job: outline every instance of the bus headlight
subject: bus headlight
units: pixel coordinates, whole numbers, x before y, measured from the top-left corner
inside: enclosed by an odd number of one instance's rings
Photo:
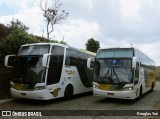
[[[93,88],[95,88],[99,89],[99,85],[95,84],[93,84]]]
[[[12,81],[10,84],[11,89],[12,88],[14,88],[14,85]]]
[[[124,91],[133,90],[135,88],[132,86],[130,87],[124,87],[123,89]]]
[[[38,86],[33,89],[37,90],[41,90],[45,89],[45,86]]]

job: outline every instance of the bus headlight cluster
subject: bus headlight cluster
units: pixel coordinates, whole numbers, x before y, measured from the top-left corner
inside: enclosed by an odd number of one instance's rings
[[[93,84],[93,88],[97,88],[98,90],[99,86],[100,85],[95,84]]]
[[[45,89],[45,86],[38,86],[33,89],[37,90],[41,90]]]
[[[132,86],[130,87],[124,87],[123,89],[124,91],[133,90],[134,87]]]
[[[11,89],[12,88],[14,88],[14,85],[12,81],[10,84]]]

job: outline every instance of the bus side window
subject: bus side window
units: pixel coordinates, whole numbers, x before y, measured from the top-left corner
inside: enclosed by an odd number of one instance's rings
[[[70,51],[69,53],[70,50],[66,49],[66,56],[65,61],[65,65],[70,65],[70,57],[69,59],[70,55]]]
[[[78,61],[77,62],[78,57],[77,59],[78,53],[77,52],[73,50],[69,50],[69,55],[70,65],[75,66],[77,65]]]

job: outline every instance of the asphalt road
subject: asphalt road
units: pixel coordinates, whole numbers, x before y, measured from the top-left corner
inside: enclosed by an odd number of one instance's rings
[[[96,97],[92,95],[92,93],[83,94],[74,96],[72,100],[66,101],[63,100],[63,98],[54,100],[46,101],[33,100],[23,99],[15,99],[6,101],[0,101],[0,110],[11,110],[30,111],[34,111],[32,110],[38,111],[42,111],[42,113],[53,116],[57,118],[66,118],[66,114],[68,119],[69,118],[79,118],[96,118],[94,119],[101,118],[123,118],[121,117],[133,119],[134,118],[150,118],[148,119],[156,118],[158,119],[160,116],[160,82],[158,82],[156,86],[152,92],[149,92],[145,94],[142,98],[143,99],[131,101],[132,100],[111,99],[102,97]],[[149,113],[155,113],[155,115],[158,114],[158,116],[148,116],[147,114],[151,114]],[[138,116],[139,114],[143,115],[145,113],[147,116]],[[62,115],[64,116],[56,116],[61,114],[61,112],[63,112]],[[112,114],[110,115],[108,117],[108,114]],[[123,115],[119,117],[118,115]],[[61,110],[63,111],[58,111]]]

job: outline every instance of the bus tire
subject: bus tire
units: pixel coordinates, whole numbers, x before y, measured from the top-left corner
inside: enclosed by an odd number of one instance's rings
[[[73,87],[70,83],[68,86],[67,84],[64,94],[64,98],[66,101],[71,99],[73,95]]]
[[[141,86],[139,91],[139,95],[138,99],[141,99],[142,97],[142,86]]]
[[[152,81],[151,91],[153,91],[154,87],[154,85]]]

